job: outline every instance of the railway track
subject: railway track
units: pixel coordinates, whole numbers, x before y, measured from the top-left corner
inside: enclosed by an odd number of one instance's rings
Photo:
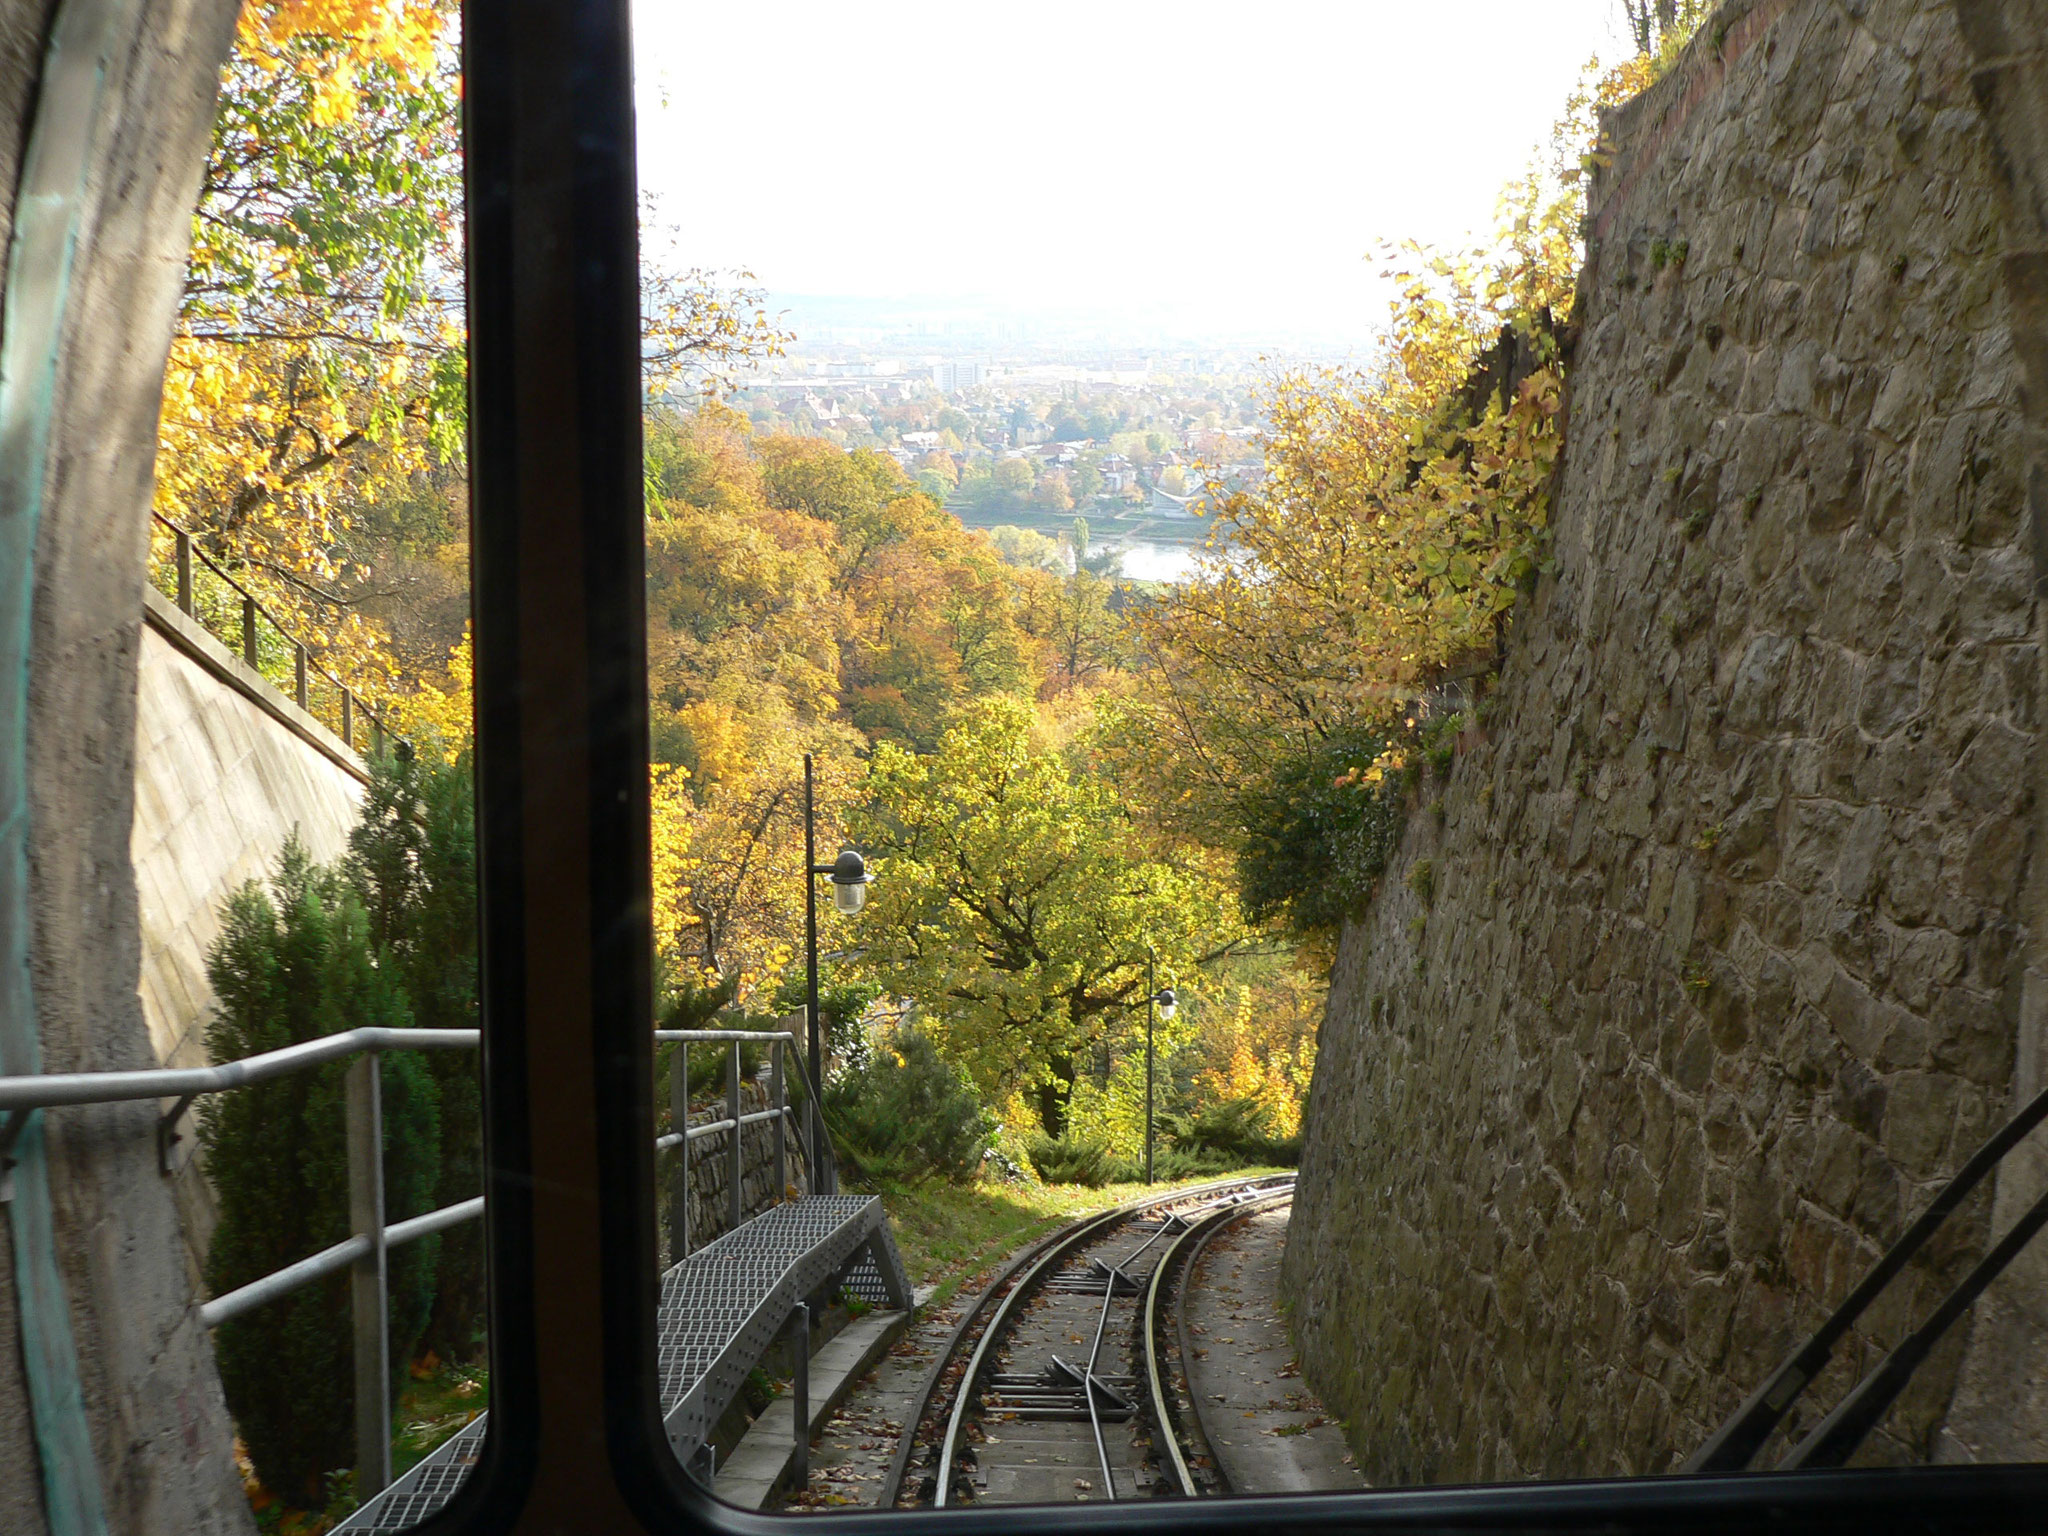
[[[877,1502],[883,1507],[912,1504],[958,1505],[1193,1496],[1229,1491],[1209,1451],[1202,1406],[1186,1388],[1178,1287],[1209,1238],[1239,1218],[1292,1199],[1293,1175],[1223,1181],[1146,1199],[1072,1223],[1013,1260],[967,1309],[928,1374]]]

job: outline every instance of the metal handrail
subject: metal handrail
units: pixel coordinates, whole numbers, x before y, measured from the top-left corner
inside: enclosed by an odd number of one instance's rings
[[[29,1109],[155,1098],[184,1098],[241,1087],[284,1076],[364,1051],[474,1048],[480,1039],[478,1029],[424,1029],[365,1026],[209,1067],[30,1075],[0,1078],[0,1110],[24,1111]]]
[[[360,694],[312,658],[309,648],[258,598],[200,549],[190,532],[152,508],[151,517],[174,534],[175,601],[181,612],[197,621],[190,565],[195,554],[201,563],[242,598],[241,654],[246,665],[257,668],[256,620],[260,615],[294,649],[294,701],[301,710],[309,710],[308,673],[317,673],[336,688],[340,701],[340,738],[349,749],[355,749],[354,715],[359,712],[369,719],[372,729],[372,755],[381,754],[386,734],[399,741],[406,739],[390,727],[381,713],[371,708]],[[231,643],[226,636],[215,636],[224,643]]]
[[[169,1148],[178,1139],[174,1127],[198,1096],[252,1086],[356,1055],[345,1086],[352,1236],[199,1305],[200,1322],[211,1329],[329,1275],[350,1269],[357,1277],[353,1298],[357,1389],[358,1488],[365,1499],[391,1482],[389,1400],[373,1385],[387,1380],[388,1299],[385,1270],[388,1249],[482,1217],[486,1206],[482,1195],[387,1225],[382,1218],[383,1157],[377,1055],[388,1050],[476,1049],[482,1038],[478,1028],[424,1029],[365,1026],[206,1067],[0,1076],[0,1203],[10,1198],[11,1149],[36,1110],[125,1101],[172,1099],[176,1103],[158,1119],[159,1169],[170,1173]],[[740,1222],[743,1126],[776,1120],[775,1162],[777,1199],[786,1186],[785,1149],[790,1111],[784,1099],[783,1052],[796,1044],[791,1031],[655,1030],[656,1041],[680,1044],[673,1083],[681,1131],[657,1139],[656,1150],[685,1147],[676,1178],[678,1259],[688,1251],[687,1190],[690,1140],[730,1130],[732,1225]],[[687,1124],[687,1050],[692,1043],[728,1046],[728,1117],[695,1127]],[[739,1111],[740,1046],[766,1042],[772,1048],[775,1108],[744,1114]]]
[[[2041,1091],[1977,1150],[1827,1319],[1737,1409],[1681,1468],[1684,1473],[1735,1471],[1745,1469],[1788,1411],[1823,1369],[1847,1331],[1963,1201],[2021,1140],[2048,1118],[2048,1090]],[[2027,1212],[1948,1297],[1934,1315],[1871,1374],[1788,1457],[1785,1466],[1840,1466],[1886,1411],[1939,1337],[2048,1221],[2048,1195]]]

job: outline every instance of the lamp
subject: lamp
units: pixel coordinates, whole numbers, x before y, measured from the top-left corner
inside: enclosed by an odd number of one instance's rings
[[[864,857],[856,850],[846,849],[840,853],[829,870],[836,910],[845,915],[857,914],[864,905],[867,885],[874,879],[866,867]]]
[[[1154,1151],[1154,1095],[1155,1063],[1154,1016],[1171,1021],[1177,1009],[1177,996],[1173,986],[1154,989],[1156,958],[1148,949],[1146,981],[1147,987],[1145,1137],[1145,1180],[1148,1185],[1155,1181]]]
[[[819,1103],[823,1071],[818,976],[816,877],[823,875],[831,880],[834,908],[843,915],[857,914],[865,904],[866,888],[873,878],[861,853],[845,848],[829,866],[815,863],[814,761],[808,752],[804,756],[804,800],[806,884],[806,1024],[808,1068],[807,1101],[809,1167],[813,1193],[837,1194],[836,1168],[830,1167]]]

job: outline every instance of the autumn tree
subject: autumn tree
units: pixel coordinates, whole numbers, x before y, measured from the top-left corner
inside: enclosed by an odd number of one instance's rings
[[[804,860],[803,771],[798,740],[786,737],[772,744],[770,753],[734,766],[700,797],[692,793],[687,772],[674,767],[656,768],[654,788],[654,911],[657,945],[676,975],[714,976],[730,983],[743,1002],[760,985],[769,989],[803,948],[806,880]],[[859,773],[850,752],[823,754],[817,761],[817,834],[827,851],[838,847],[840,819],[853,796]]]
[[[1577,155],[1563,151],[1512,190],[1500,239],[1482,252],[1433,253],[1411,246],[1386,251],[1388,271],[1400,284],[1384,359],[1367,371],[1302,373],[1279,380],[1268,395],[1264,477],[1255,483],[1209,482],[1203,496],[1231,558],[1213,559],[1138,615],[1143,686],[1107,707],[1104,747],[1132,798],[1172,832],[1235,852],[1252,914],[1286,913],[1299,927],[1329,926],[1357,912],[1399,821],[1387,814],[1393,781],[1426,732],[1456,709],[1466,679],[1494,665],[1509,615],[1545,559],[1549,488],[1560,441],[1562,387],[1557,325],[1567,316],[1578,262]],[[1589,113],[1559,133],[1581,153],[1588,147]]]
[[[1084,567],[1038,585],[1030,613],[1030,624],[1045,642],[1047,657],[1047,688],[1062,692],[1097,683],[1122,663],[1126,645],[1125,626],[1113,609],[1117,593],[1115,582]]]
[[[260,595],[358,687],[374,696],[397,686],[382,627],[370,612],[391,593],[389,525],[367,509],[406,500],[447,503],[443,539],[460,544],[465,355],[460,239],[459,73],[454,0],[253,1],[241,14],[195,220],[190,270],[167,372],[160,432],[157,510],[194,531],[202,549]],[[778,349],[782,338],[747,284],[685,267],[671,258],[647,264],[644,357],[653,394],[727,377],[737,363]]]
[[[969,705],[928,756],[883,743],[872,756],[864,803],[848,828],[877,861],[880,874],[859,925],[865,967],[889,992],[915,1001],[927,1032],[993,1102],[1027,1093],[1047,1134],[1060,1134],[1080,1057],[1145,997],[1147,956],[1155,953],[1161,977],[1181,976],[1228,953],[1243,935],[1226,918],[1227,896],[1198,862],[1161,858],[1145,845],[1109,786],[1033,743],[1033,711],[1016,700],[988,700]]]

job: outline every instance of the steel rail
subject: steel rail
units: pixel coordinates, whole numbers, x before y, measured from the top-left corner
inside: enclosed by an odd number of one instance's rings
[[[209,1329],[287,1294],[326,1275],[342,1270],[372,1251],[370,1236],[358,1234],[200,1305],[200,1322]],[[385,1227],[384,1245],[388,1249],[482,1216],[485,1200],[479,1196]]]
[[[379,731],[403,743],[407,738],[400,736],[381,713],[369,706],[362,693],[312,658],[309,646],[292,632],[265,603],[208,555],[191,532],[152,508],[151,517],[175,534],[174,561],[178,567],[178,593],[171,599],[180,611],[223,645],[231,644],[226,638],[214,634],[191,605],[192,592],[189,577],[189,558],[195,554],[203,565],[243,599],[246,614],[253,611],[269,621],[273,629],[303,657],[306,670],[316,672],[352,701],[351,708],[367,715]],[[294,702],[304,709],[304,703],[295,698]]]
[[[435,1029],[364,1026],[213,1066],[0,1076],[0,1112],[155,1098],[175,1098],[232,1090],[312,1068],[358,1052],[474,1048],[481,1040],[476,1028]],[[727,1030],[682,1031],[655,1030],[657,1042],[795,1042],[792,1033]]]
[[[1235,1222],[1264,1209],[1291,1202],[1295,1192],[1291,1179],[1286,1188],[1217,1208],[1177,1235],[1154,1269],[1147,1285],[1142,1324],[1143,1351],[1154,1422],[1163,1459],[1186,1498],[1201,1494],[1180,1445],[1170,1413],[1157,1348],[1160,1297],[1182,1247],[1193,1244],[1179,1270],[1191,1279],[1208,1240]],[[1185,1286],[1174,1309],[1183,1375],[1188,1370],[1185,1328]],[[1209,1441],[1200,1403],[1189,1387],[1196,1422],[1195,1429],[1205,1443]],[[1222,1473],[1210,1447],[1211,1460]]]
[[[1046,1234],[1014,1255],[976,1296],[949,1333],[927,1371],[914,1400],[914,1410],[906,1418],[875,1506],[882,1509],[894,1508],[900,1499],[902,1483],[917,1443],[918,1433],[947,1365],[951,1364],[970,1328],[1017,1273],[1069,1230],[1071,1223]]]
[[[213,1066],[0,1077],[0,1179],[5,1179],[8,1152],[29,1116],[39,1109],[165,1098],[181,1101],[165,1122],[176,1120],[194,1097],[252,1086],[365,1052],[476,1048],[481,1042],[479,1029],[431,1029],[364,1026]],[[359,1233],[201,1304],[199,1319],[210,1329],[366,1258],[374,1247],[370,1234]],[[485,1200],[478,1196],[383,1227],[383,1245],[388,1249],[481,1217]],[[791,1032],[656,1030],[657,1041],[730,1042],[795,1040]],[[787,1109],[752,1112],[739,1118],[742,1126],[788,1114]],[[690,1139],[732,1128],[729,1119],[687,1130]],[[678,1132],[658,1139],[657,1150],[681,1143],[686,1136]]]
[[[716,1121],[693,1124],[684,1132],[666,1133],[656,1139],[656,1151],[668,1150],[684,1142],[731,1130],[735,1123],[730,1117]],[[741,1116],[737,1124],[744,1126],[788,1116],[794,1112],[787,1106],[781,1109],[770,1109],[748,1113]]]
[[[759,1031],[730,1029],[712,1030],[669,1030],[657,1029],[652,1032],[656,1043],[706,1043],[711,1042],[764,1043],[781,1040],[792,1045],[796,1043],[795,1033],[788,1031]]]
[[[1007,1292],[981,1336],[960,1379],[941,1444],[934,1497],[935,1508],[947,1506],[960,1436],[973,1400],[976,1383],[985,1370],[995,1341],[1001,1338],[1014,1312],[1056,1263],[1085,1242],[1142,1213],[1172,1203],[1234,1187],[1255,1187],[1260,1181],[1239,1179],[1186,1188],[1147,1198],[1076,1222],[1050,1242]],[[1091,1383],[1084,1382],[1084,1390],[1092,1392]]]
[[[1115,1502],[1114,1471],[1106,1446],[1096,1391],[1098,1383],[1096,1368],[1103,1338],[1115,1298],[1117,1280],[1125,1275],[1123,1270],[1166,1234],[1167,1226],[1163,1225],[1121,1260],[1108,1266],[1105,1278],[1103,1304],[1091,1348],[1083,1372],[1083,1395],[1088,1409],[1091,1429],[1104,1479],[1104,1488],[1108,1501]]]

